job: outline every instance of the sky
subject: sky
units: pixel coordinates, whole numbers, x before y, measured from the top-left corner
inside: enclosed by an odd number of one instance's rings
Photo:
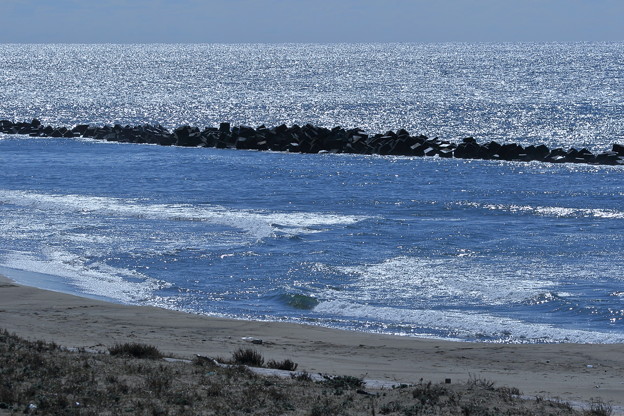
[[[348,42],[506,42],[531,41],[558,42],[583,41],[624,41],[624,0],[3,0],[0,9],[0,43],[258,43],[309,42],[319,43]]]

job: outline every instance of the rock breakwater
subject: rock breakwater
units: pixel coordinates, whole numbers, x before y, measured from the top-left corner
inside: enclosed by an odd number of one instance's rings
[[[579,150],[558,148],[551,149],[543,144],[524,147],[516,143],[503,144],[493,141],[481,144],[470,136],[455,142],[419,135],[412,135],[403,129],[371,135],[358,128],[348,129],[337,127],[330,129],[307,124],[303,126],[298,125],[269,127],[263,125],[256,128],[241,126],[232,127],[229,123],[221,123],[219,127],[207,127],[203,129],[186,125],[178,127],[171,131],[159,125],[113,126],[95,126],[84,124],[67,127],[44,126],[39,120],[34,119],[30,122],[15,122],[8,120],[0,120],[0,133],[27,135],[34,137],[45,137],[88,138],[116,142],[154,144],[169,146],[208,147],[306,153],[342,153],[432,157],[516,161],[537,161],[555,163],[576,163],[610,165],[624,165],[624,145],[613,144],[611,150],[594,153],[585,148]]]

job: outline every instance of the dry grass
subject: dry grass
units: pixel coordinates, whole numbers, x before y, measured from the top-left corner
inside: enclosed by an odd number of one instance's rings
[[[310,377],[296,376],[288,379],[260,377],[239,365],[222,368],[210,360],[195,360],[194,364],[141,359],[126,351],[118,355],[66,351],[53,344],[26,341],[0,330],[0,415],[21,414],[46,415],[209,415],[357,415],[525,415],[578,415],[582,414],[563,404],[540,400],[521,400],[516,396],[517,390],[496,387],[485,380],[450,385],[426,383],[383,391],[366,390],[361,379],[349,376],[327,377],[323,382],[312,382]],[[609,409],[605,404],[595,403],[592,414],[607,414]],[[143,347],[135,345],[120,348],[143,352]]]
[[[278,362],[280,361],[271,360],[267,362],[267,367],[269,368],[290,371],[294,371],[298,368],[298,364],[294,362],[289,359],[285,359],[284,361]]]
[[[263,367],[264,363],[264,359],[260,353],[253,349],[239,349],[233,353],[231,363],[235,364],[244,365],[255,367]]]
[[[111,348],[109,350],[110,355],[117,356],[121,356],[138,358],[143,359],[158,359],[163,358],[162,353],[154,346],[137,343],[126,343],[122,344],[117,344]]]

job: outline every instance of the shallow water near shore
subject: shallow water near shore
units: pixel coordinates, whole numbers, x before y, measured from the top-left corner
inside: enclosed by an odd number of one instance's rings
[[[345,155],[313,155],[118,144],[66,139],[41,139],[0,135],[0,272],[26,283],[127,303],[152,305],[197,313],[257,320],[286,320],[364,331],[475,341],[512,342],[624,342],[624,305],[622,253],[624,234],[624,168],[618,167]],[[39,117],[45,123],[145,123],[214,125],[221,121],[250,125],[307,122],[323,125],[361,126],[373,132],[399,128],[449,139],[470,135],[481,139],[605,149],[623,136],[621,88],[621,44],[519,45],[456,45],[358,45],[312,46],[157,45],[139,46],[48,45],[2,46],[7,89],[0,93],[0,116],[17,120]],[[20,57],[30,54],[37,65],[26,68]],[[104,59],[112,55],[118,64],[104,68]],[[147,56],[159,62],[148,70]]]
[[[128,303],[145,304],[216,315],[252,319],[289,320],[358,330],[459,339],[519,342],[565,341],[586,342],[622,342],[622,267],[619,261],[624,215],[619,203],[624,185],[621,168],[343,155],[308,155],[112,144],[66,139],[35,140],[13,137],[0,141],[1,175],[12,180],[0,193],[2,224],[1,257],[5,275],[16,269],[46,274],[48,285],[63,284],[65,289]]]

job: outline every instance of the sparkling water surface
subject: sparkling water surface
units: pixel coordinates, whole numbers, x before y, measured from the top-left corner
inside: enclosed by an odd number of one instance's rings
[[[624,169],[615,167],[347,155],[313,155],[138,145],[0,135],[0,272],[30,284],[131,304],[147,304],[197,313],[260,320],[286,320],[362,331],[497,342],[623,342]],[[110,123],[214,126],[222,121],[250,125],[292,123],[363,128],[371,133],[406,127],[410,132],[455,140],[470,135],[482,140],[607,150],[612,142],[624,142],[623,44],[567,44],[155,45],[0,45],[0,118],[23,120],[38,116],[45,124]]]

